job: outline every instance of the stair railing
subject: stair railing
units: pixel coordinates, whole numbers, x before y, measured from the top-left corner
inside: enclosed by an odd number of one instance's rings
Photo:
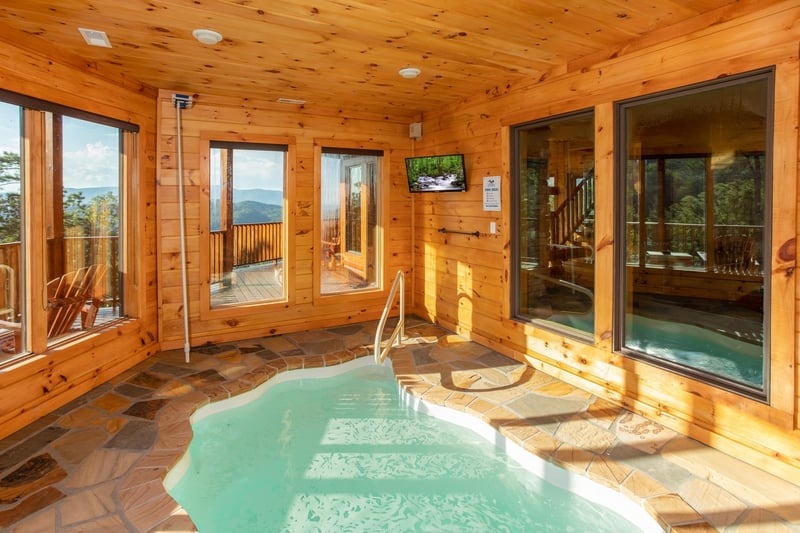
[[[571,239],[576,230],[585,222],[587,216],[594,207],[594,178],[588,178],[581,181],[568,197],[551,213],[551,242],[555,244],[562,244]]]
[[[382,364],[389,352],[392,346],[401,347],[403,338],[405,318],[404,307],[405,294],[404,285],[404,275],[402,270],[398,270],[376,331],[374,343],[374,353],[376,364]],[[399,300],[399,317],[396,325],[385,345],[382,351],[380,350],[381,340],[388,316],[398,288],[400,289]]]

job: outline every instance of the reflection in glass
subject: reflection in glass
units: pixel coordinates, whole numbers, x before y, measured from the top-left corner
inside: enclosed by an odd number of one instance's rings
[[[21,253],[22,222],[20,209],[23,190],[21,186],[21,110],[18,106],[0,102],[0,360],[8,356],[24,352],[23,339],[24,316],[20,304],[25,301],[23,293]]]
[[[378,287],[378,202],[378,186],[382,164],[382,152],[376,151],[326,148],[322,150],[321,173],[321,236],[322,264],[320,285],[322,294],[339,293]]]
[[[210,292],[211,307],[256,302],[282,300],[285,293],[284,278],[283,213],[285,161],[286,147],[280,146],[212,141],[210,148],[209,228]]]
[[[533,319],[581,333],[592,333],[594,329],[594,140],[593,113],[589,112],[517,127],[514,131],[517,155],[518,173],[516,177],[518,226],[516,244],[518,290],[516,316],[527,319]]]
[[[121,168],[121,141],[123,132],[118,128],[65,116],[47,113],[48,143],[52,143],[54,156],[52,172],[48,174],[47,216],[47,323],[47,338],[51,342],[76,331],[89,329],[120,316],[121,300],[119,277],[121,251],[119,227]]]
[[[763,391],[765,386],[764,304],[765,296],[766,203],[769,180],[768,165],[769,79],[762,75],[675,95],[653,97],[621,105],[621,118],[625,134],[624,157],[625,253],[625,312],[619,315],[624,324],[622,347],[652,360],[732,387]]]

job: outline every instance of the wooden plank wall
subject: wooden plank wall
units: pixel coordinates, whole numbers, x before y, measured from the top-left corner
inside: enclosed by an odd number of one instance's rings
[[[6,29],[0,39],[0,87],[44,100],[138,124],[138,175],[134,203],[137,214],[131,225],[139,228],[130,246],[137,250],[126,274],[132,288],[125,294],[135,317],[119,325],[58,346],[40,354],[10,363],[0,364],[0,438],[8,435],[131,367],[158,351],[155,226],[155,162],[156,90],[109,71],[101,71],[78,58],[63,55],[31,36]]]
[[[661,422],[677,430],[740,457],[788,479],[800,480],[800,397],[797,392],[800,375],[796,346],[799,331],[796,298],[794,243],[797,236],[798,114],[798,45],[800,37],[800,8],[795,1],[717,20],[709,16],[680,27],[669,28],[625,47],[569,67],[565,73],[514,85],[502,85],[463,102],[423,116],[424,139],[417,144],[416,153],[465,153],[470,187],[467,193],[414,196],[415,270],[414,306],[416,313]],[[614,101],[774,65],[776,70],[773,242],[771,407],[614,354],[611,348],[613,265],[613,199]],[[592,346],[510,319],[510,214],[509,125],[588,108],[595,108],[596,146],[596,335]],[[503,212],[482,211],[482,177],[502,175]],[[479,237],[437,233],[439,227],[481,233]],[[488,235],[490,221],[496,221],[499,234]]]
[[[375,115],[342,112],[338,110],[276,103],[251,98],[241,99],[200,94],[195,96],[193,108],[181,112],[185,198],[188,293],[191,346],[336,325],[378,318],[383,309],[394,274],[399,268],[410,273],[411,245],[410,201],[405,179],[404,158],[409,154],[408,122]],[[287,257],[283,280],[288,288],[288,301],[220,311],[204,308],[200,291],[208,292],[208,267],[201,268],[201,241],[206,237],[207,225],[201,213],[203,196],[208,190],[204,180],[202,144],[210,139],[273,142],[284,142],[290,145],[288,161],[290,179],[286,189],[287,223]],[[384,260],[385,290],[369,291],[346,295],[320,297],[318,283],[319,270],[312,265],[320,265],[318,194],[315,183],[316,148],[320,145],[385,149],[390,163],[390,174],[383,177],[385,241]],[[171,101],[173,92],[162,91],[159,97],[158,181],[160,265],[161,339],[164,349],[183,347],[183,330],[176,138],[177,130],[176,112]]]

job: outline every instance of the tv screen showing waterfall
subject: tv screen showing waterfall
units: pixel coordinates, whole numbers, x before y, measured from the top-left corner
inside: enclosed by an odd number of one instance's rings
[[[409,190],[411,192],[461,192],[466,191],[466,174],[463,154],[452,154],[448,155],[439,155],[405,158]]]

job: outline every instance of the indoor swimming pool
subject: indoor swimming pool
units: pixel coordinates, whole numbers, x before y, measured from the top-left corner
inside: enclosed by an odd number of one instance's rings
[[[611,532],[662,531],[646,513],[623,495],[543,461],[504,439],[487,424],[477,432],[440,419],[441,411],[467,416],[435,405],[416,409],[400,389],[389,366],[376,366],[367,357],[335,368],[284,372],[252,392],[201,408],[192,418],[194,437],[185,456],[163,481],[168,491],[190,515],[200,531],[576,531]],[[432,408],[436,417],[419,411]]]

